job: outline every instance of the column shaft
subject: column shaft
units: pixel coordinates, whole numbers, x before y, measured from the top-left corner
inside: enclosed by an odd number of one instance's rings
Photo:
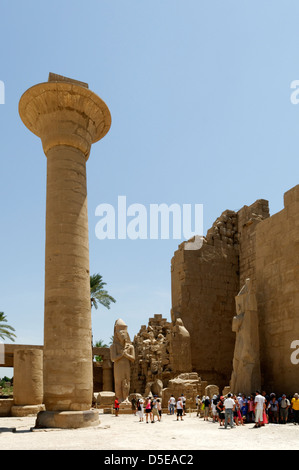
[[[44,402],[48,410],[86,410],[91,408],[93,384],[91,356],[92,358],[91,331],[89,253],[86,175],[86,158],[80,150],[60,144],[47,152],[47,200],[46,223],[45,294],[44,357]]]

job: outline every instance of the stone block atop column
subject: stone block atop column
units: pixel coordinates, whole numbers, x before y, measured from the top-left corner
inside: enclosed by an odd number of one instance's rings
[[[48,82],[64,82],[71,83],[76,85],[86,87],[84,88],[89,88],[88,84],[84,82],[73,79],[49,72]]]

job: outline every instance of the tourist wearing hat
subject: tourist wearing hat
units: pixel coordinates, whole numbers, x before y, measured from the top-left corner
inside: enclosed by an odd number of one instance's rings
[[[142,397],[138,399],[137,404],[137,413],[139,417],[139,422],[142,422],[143,420],[143,414],[144,402],[142,398]]]
[[[282,423],[282,424],[286,424],[288,419],[288,411],[290,406],[290,402],[287,398],[285,394],[283,394],[280,401],[280,419]]]
[[[211,407],[211,402],[209,396],[205,396],[204,403],[204,421],[208,421],[209,419],[209,415]]]
[[[196,398],[196,402],[197,416],[200,416],[200,408],[202,404],[199,394],[198,396],[197,394]]]
[[[268,403],[268,408],[269,422],[277,424],[279,423],[279,404],[275,394],[273,393],[271,393],[270,398],[269,405]]]
[[[155,416],[156,416],[158,421],[160,421],[160,419],[157,406],[157,395],[154,395],[152,402],[152,408],[151,419],[151,423],[154,423],[155,421]]]
[[[294,417],[294,425],[299,424],[299,397],[298,393],[295,393],[291,401],[291,406],[293,411]]]
[[[216,405],[217,407],[218,400],[217,395],[213,395],[211,403],[211,407],[213,420],[214,423],[218,421],[218,415]]]

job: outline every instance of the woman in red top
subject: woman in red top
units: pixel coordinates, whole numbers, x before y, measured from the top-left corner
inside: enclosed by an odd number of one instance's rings
[[[115,397],[114,407],[115,411],[115,416],[118,417],[119,409],[119,404],[118,397]]]
[[[152,406],[150,397],[147,398],[145,413],[146,413],[146,423],[148,423],[149,416],[152,412]]]

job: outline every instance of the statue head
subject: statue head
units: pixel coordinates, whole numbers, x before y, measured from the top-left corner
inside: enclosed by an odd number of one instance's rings
[[[118,319],[115,323],[114,328],[114,341],[117,341],[124,345],[127,342],[131,342],[130,339],[127,329],[128,328],[126,324],[122,319]]]
[[[235,298],[236,307],[236,311],[238,315],[243,313],[247,310],[256,310],[257,308],[256,302],[256,298],[255,294],[253,290],[252,282],[250,278],[247,278],[244,285],[238,294]]]

